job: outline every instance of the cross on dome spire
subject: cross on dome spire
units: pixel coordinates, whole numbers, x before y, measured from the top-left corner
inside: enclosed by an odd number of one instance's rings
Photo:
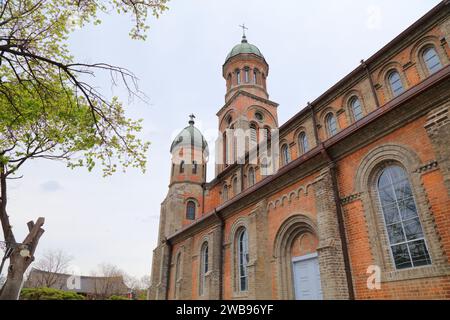
[[[196,124],[195,123],[194,118],[195,120],[195,116],[193,113],[189,115],[190,121],[189,119],[189,124],[192,125]]]
[[[246,37],[245,30],[249,30],[248,29],[245,25],[245,23],[244,23],[241,25],[238,26],[241,27],[243,32],[242,41],[242,43],[246,43],[247,41]]]

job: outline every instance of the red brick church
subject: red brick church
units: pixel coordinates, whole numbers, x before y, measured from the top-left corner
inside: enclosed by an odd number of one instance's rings
[[[450,1],[442,2],[324,93],[283,124],[279,124],[277,114],[278,104],[270,100],[267,88],[269,66],[261,51],[244,37],[226,56],[222,71],[226,83],[225,104],[217,109],[219,135],[215,159],[216,176],[212,181],[206,181],[207,143],[191,118],[187,127],[175,138],[170,149],[172,156],[171,176],[167,198],[162,202],[158,243],[153,253],[152,282],[149,295],[153,299],[450,299],[450,47]],[[238,156],[235,136],[228,134],[240,130],[250,133],[244,142],[249,151]]]

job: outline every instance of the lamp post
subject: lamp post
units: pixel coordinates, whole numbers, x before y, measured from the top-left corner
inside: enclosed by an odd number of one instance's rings
[[[0,241],[0,247],[4,252],[4,253],[0,266],[0,273],[1,275],[4,265],[5,261],[10,257],[15,248],[19,247],[20,249],[20,255],[25,258],[26,257],[30,257],[30,252],[29,248],[27,244],[19,243],[15,243],[3,241]]]

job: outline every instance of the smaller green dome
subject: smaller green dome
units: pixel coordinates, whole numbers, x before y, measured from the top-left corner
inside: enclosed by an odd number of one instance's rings
[[[244,35],[240,44],[235,45],[233,48],[228,55],[227,54],[226,61],[227,61],[231,58],[239,54],[254,54],[264,59],[264,57],[259,49],[254,45],[249,43]]]
[[[176,147],[193,148],[191,147],[200,148],[204,153],[207,157],[209,153],[208,145],[206,140],[200,131],[194,125],[194,120],[189,121],[189,126],[185,127],[175,138],[170,148],[170,152],[172,153]]]

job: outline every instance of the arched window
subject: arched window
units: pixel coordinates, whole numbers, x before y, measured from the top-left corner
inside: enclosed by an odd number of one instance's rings
[[[417,209],[408,178],[404,169],[397,165],[390,165],[382,170],[377,182],[377,190],[381,206],[393,260],[397,269],[401,269],[421,266],[431,264],[431,259],[429,255]]]
[[[263,176],[267,176],[269,173],[270,162],[268,158],[267,157],[263,157],[261,161],[261,175]]]
[[[286,144],[284,144],[281,149],[283,165],[285,165],[289,163],[290,161],[290,157],[289,146]]]
[[[181,285],[182,274],[181,269],[181,261],[182,257],[181,256],[181,252],[180,252],[176,255],[175,266],[175,277],[174,288],[175,286],[174,293],[174,298],[176,299],[180,298],[178,296],[180,290],[179,286]]]
[[[250,167],[248,171],[248,185],[249,187],[253,186],[256,182],[255,173],[255,171],[253,167]]]
[[[241,228],[237,234],[237,249],[238,281],[238,285],[239,291],[243,292],[248,290],[248,272],[247,268],[249,259],[248,242],[248,234],[246,228]]]
[[[237,84],[238,86],[241,82],[241,78],[240,71],[238,68],[236,71],[236,78]]]
[[[228,187],[226,184],[223,186],[222,193],[222,197],[224,202],[228,200]]]
[[[430,74],[434,73],[442,68],[442,65],[438,55],[436,51],[433,47],[429,47],[424,51],[422,56],[426,66]]]
[[[252,143],[256,143],[257,141],[257,125],[253,123],[251,123],[250,126],[250,138]]]
[[[226,167],[229,163],[229,153],[228,155],[229,150],[228,141],[226,131],[223,134],[223,149],[224,163]]]
[[[271,128],[266,126],[265,128],[264,126],[264,137],[266,140],[267,142],[271,137]]]
[[[327,129],[329,137],[334,136],[337,132],[338,131],[337,126],[337,121],[335,116],[331,113],[329,113],[326,117],[326,121]]]
[[[353,97],[350,101],[351,111],[354,121],[358,121],[359,120],[363,117],[363,113],[362,108],[360,101],[357,97]]]
[[[189,220],[195,220],[196,210],[196,204],[195,202],[191,200],[192,201],[188,201],[186,207],[186,219]]]
[[[404,89],[402,81],[400,76],[398,72],[394,70],[395,71],[391,71],[388,77],[389,82],[392,93],[395,98],[397,96],[404,92]]]
[[[180,164],[179,172],[182,173],[184,173],[184,169],[185,163],[184,161],[181,161]]]
[[[249,83],[250,81],[250,73],[249,73],[250,71],[248,67],[247,66],[244,70],[244,79],[245,83]]]
[[[258,70],[256,69],[254,69],[253,72],[253,82],[254,84],[258,84],[257,77]]]
[[[205,293],[206,281],[206,275],[209,270],[209,260],[208,243],[206,242],[202,245],[200,259],[201,259],[200,264],[200,279],[199,290],[199,294],[202,295]]]
[[[238,180],[236,176],[234,179],[233,177],[233,183],[232,181],[233,189],[233,194],[236,195],[239,193],[238,182]]]
[[[299,135],[298,140],[300,152],[300,154],[304,154],[305,153],[309,150],[309,146],[306,134],[305,132],[301,132]]]
[[[198,166],[197,161],[193,161],[192,166],[192,174],[197,174],[198,168]]]

